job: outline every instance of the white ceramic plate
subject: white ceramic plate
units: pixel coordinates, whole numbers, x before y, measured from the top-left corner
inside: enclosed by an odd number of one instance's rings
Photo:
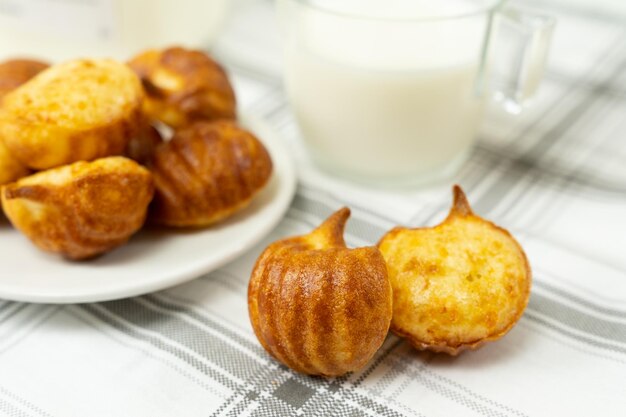
[[[0,298],[19,301],[49,303],[72,303],[101,301],[128,297],[151,292],[179,284],[200,276],[225,264],[253,246],[272,230],[284,215],[293,197],[296,183],[294,168],[288,152],[277,133],[262,121],[255,118],[245,118],[243,123],[261,139],[270,153],[274,164],[274,171],[269,183],[261,193],[255,197],[251,205],[228,220],[213,227],[198,231],[160,230],[147,229],[138,233],[125,245],[99,258],[82,262],[72,262],[39,250],[4,220],[0,220]]]

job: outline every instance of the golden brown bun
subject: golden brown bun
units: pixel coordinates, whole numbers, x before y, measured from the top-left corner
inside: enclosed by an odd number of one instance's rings
[[[0,139],[0,185],[2,185],[16,180],[29,174],[30,170],[20,163],[9,151]]]
[[[153,125],[146,124],[139,134],[129,140],[124,155],[144,165],[148,163],[153,156],[158,146],[163,142],[163,138],[157,129]]]
[[[29,80],[40,72],[49,67],[46,63],[34,60],[24,59],[13,59],[0,63],[0,103],[2,102],[2,98],[8,93]]]
[[[151,118],[162,122],[174,128],[179,128],[199,120],[232,119],[236,118],[236,104],[235,95],[227,76],[221,66],[204,52],[173,47],[162,50],[148,50],[135,57],[128,63],[141,79],[147,94],[144,104],[144,112]]]
[[[142,124],[141,107],[143,92],[139,78],[125,65],[110,59],[72,61],[50,67],[5,96],[0,111],[0,137],[14,156],[27,166],[36,169],[47,169],[80,160],[89,160],[123,153],[129,140],[137,134]]]
[[[109,157],[90,162],[80,162],[38,173],[2,187],[1,194],[2,204],[7,217],[15,227],[29,237],[33,243],[43,250],[61,254],[72,259],[84,259],[106,252],[122,244],[143,225],[149,203],[153,194],[153,184],[150,172],[133,161],[123,157]]]
[[[379,247],[387,263],[394,296],[394,310],[391,330],[406,338],[417,348],[455,355],[466,349],[475,349],[489,341],[497,340],[510,330],[522,315],[529,298],[531,282],[531,271],[525,254],[518,242],[505,230],[473,214],[462,188],[454,186],[454,204],[449,215],[444,222],[435,227],[414,229],[396,228],[385,235],[379,243]]]
[[[198,122],[177,132],[171,140],[158,147],[149,166],[154,176],[156,191],[150,214],[152,222],[164,225],[182,227],[200,227],[207,226],[225,218],[249,204],[253,196],[265,186],[272,172],[272,163],[268,153],[260,141],[251,133],[239,127],[233,121],[218,121],[216,122]]]
[[[350,214],[349,209],[343,208],[334,214],[310,234],[278,241],[268,246],[258,259],[252,272],[248,290],[248,306],[251,323],[257,337],[265,350],[285,365],[299,372],[315,375],[336,376],[360,369],[368,362],[383,343],[388,331],[392,314],[392,293],[384,260],[376,247],[347,248],[343,238],[345,223]]]

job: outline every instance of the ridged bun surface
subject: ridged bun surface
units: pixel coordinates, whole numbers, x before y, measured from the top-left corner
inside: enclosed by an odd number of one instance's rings
[[[154,175],[156,190],[154,201],[151,208],[150,218],[154,223],[177,227],[205,227],[224,219],[248,205],[252,199],[267,184],[272,172],[272,162],[269,154],[261,142],[251,133],[231,121],[219,121],[215,122],[199,122],[177,131],[172,140],[159,146],[148,165]]]
[[[347,248],[343,239],[343,231],[350,211],[345,207],[334,214],[310,234],[278,241],[268,246],[258,259],[252,272],[248,292],[248,306],[252,326],[258,339],[267,352],[287,366],[299,372],[312,375],[337,376],[360,369],[369,361],[385,340],[389,328],[392,311],[392,296],[385,261],[376,247]]]

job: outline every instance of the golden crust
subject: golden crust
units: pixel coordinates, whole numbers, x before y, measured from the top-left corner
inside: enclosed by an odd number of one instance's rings
[[[144,223],[148,206],[153,194],[153,184],[150,172],[133,161],[123,157],[109,157],[90,162],[80,162],[38,173],[2,187],[1,192],[2,205],[10,222],[42,250],[61,254],[69,259],[85,259],[108,251],[126,242]]]
[[[40,61],[25,59],[13,59],[0,63],[0,103],[2,102],[2,98],[8,93],[29,80],[40,72],[48,68],[49,65]]]
[[[0,63],[0,105],[4,96],[8,93],[26,82],[43,70],[48,68],[48,64],[39,61],[24,59],[13,59]],[[29,174],[31,171],[12,155],[2,140],[0,140],[0,185],[14,181]]]
[[[159,224],[180,227],[203,227],[224,219],[248,204],[256,193],[262,189],[269,179],[272,171],[272,163],[268,152],[257,138],[231,121],[219,121],[217,122],[199,122],[177,132],[172,140],[158,147],[149,165],[154,175],[156,191],[150,215],[152,221]]]
[[[174,128],[179,128],[200,120],[231,119],[236,118],[236,103],[235,94],[226,74],[220,65],[204,52],[175,47],[162,50],[151,50],[141,53],[128,63],[141,79],[146,91],[146,99],[144,103],[144,112],[151,118],[162,122]]]
[[[16,180],[29,174],[30,170],[20,163],[9,151],[0,139],[0,185],[2,185]]]
[[[143,92],[139,79],[127,66],[112,60],[78,60],[56,65],[40,73],[32,79],[5,96],[0,114],[0,137],[13,154],[25,165],[35,169],[46,169],[81,160],[89,160],[123,153],[130,139],[138,134],[143,122],[141,111]]]
[[[454,205],[445,221],[435,227],[410,229],[397,227],[386,234],[378,245],[387,263],[394,294],[394,311],[391,330],[401,336],[406,337],[416,348],[455,355],[466,349],[475,349],[490,341],[497,340],[509,331],[521,317],[529,299],[531,282],[531,270],[524,251],[515,239],[505,230],[477,216],[473,213],[461,188],[454,186]]]
[[[359,369],[367,363],[383,343],[389,328],[392,312],[392,295],[385,262],[379,250],[374,247],[348,249],[343,239],[343,231],[350,212],[346,207],[334,214],[310,234],[281,240],[269,245],[257,260],[251,275],[248,291],[249,316],[256,336],[267,352],[287,366],[299,372],[312,375],[337,376]]]

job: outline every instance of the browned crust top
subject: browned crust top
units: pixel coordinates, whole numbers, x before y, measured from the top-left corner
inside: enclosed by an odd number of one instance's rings
[[[249,313],[255,333],[263,346],[271,355],[294,370],[312,375],[335,376],[359,369],[370,359],[383,342],[389,327],[392,310],[391,289],[384,260],[376,247],[347,248],[343,239],[343,232],[350,210],[344,207],[309,234],[280,240],[268,246],[258,259],[253,269],[248,292]]]
[[[268,183],[272,170],[272,162],[269,154],[261,142],[251,133],[239,127],[235,122],[224,120],[213,122],[198,122],[177,132],[172,140],[158,147],[149,165],[155,177],[156,193],[152,208],[152,219],[157,223],[175,226],[204,226],[222,218],[222,213],[227,213],[247,202]]]

